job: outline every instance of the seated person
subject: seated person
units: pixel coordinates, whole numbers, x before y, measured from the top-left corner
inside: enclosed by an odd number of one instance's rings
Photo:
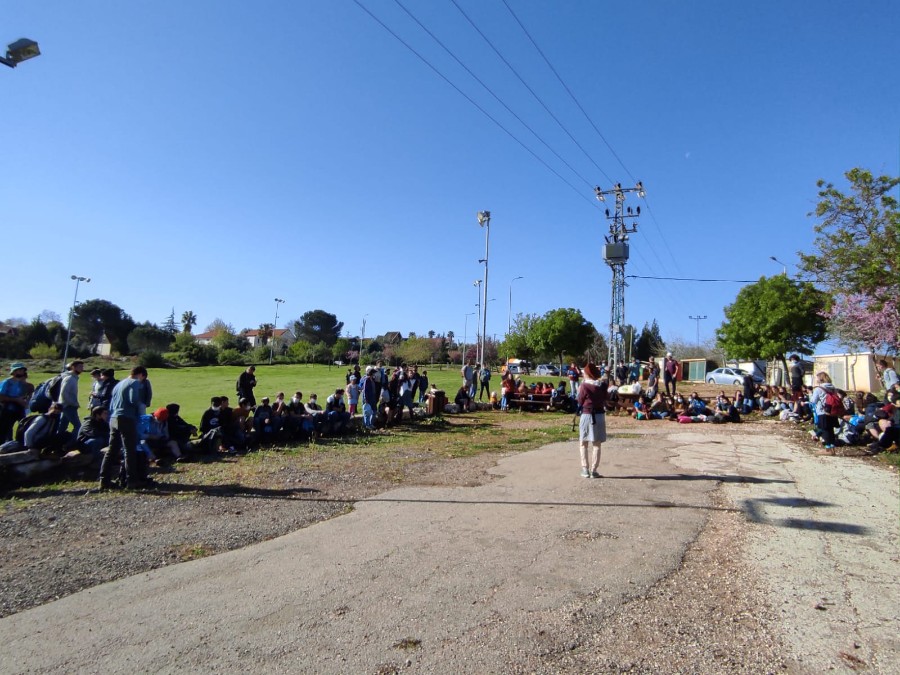
[[[469,410],[471,399],[467,386],[461,386],[456,395],[454,401],[458,407],[460,412],[467,411]],[[524,387],[524,382],[522,386]]]
[[[63,454],[68,451],[73,440],[72,435],[68,431],[59,431],[59,423],[62,412],[62,405],[56,402],[52,402],[47,413],[31,415],[21,420],[17,428],[16,438],[25,448],[39,450],[42,454]]]
[[[658,392],[649,408],[649,414],[651,418],[658,419],[667,419],[671,418],[671,407],[667,398],[663,392]]]
[[[705,403],[696,392],[692,392],[686,406],[687,414],[691,416],[708,415],[714,415],[713,411],[708,408]]]
[[[341,434],[345,431],[346,426],[350,419],[350,414],[347,412],[344,400],[344,389],[339,388],[331,395],[326,399],[325,413],[327,429],[329,433],[337,435]]]
[[[287,414],[287,405],[284,392],[278,392],[273,403],[272,402],[273,413],[279,418],[284,418]]]
[[[222,398],[217,396],[211,397],[210,407],[206,410],[201,418],[200,429],[201,438],[200,445],[201,450],[207,453],[212,453],[221,449],[221,406]]]
[[[253,426],[257,439],[261,443],[267,443],[273,441],[278,430],[274,412],[268,397],[263,397],[256,409],[253,416]]]
[[[315,393],[311,394],[305,407],[312,420],[314,428],[314,432],[318,434],[322,433],[326,422],[326,418],[322,407],[318,404],[317,395]],[[390,398],[390,394],[386,387],[382,391],[382,401],[385,397]]]
[[[512,377],[503,377],[501,384],[501,397],[500,406],[502,410],[508,410],[509,402],[511,394],[515,391],[515,383]]]
[[[170,441],[174,442],[182,455],[192,449],[191,442],[191,437],[198,433],[198,428],[186,422],[180,415],[180,405],[176,403],[171,403],[166,406],[168,413],[168,428]]]
[[[86,418],[79,430],[76,441],[76,448],[83,453],[93,455],[95,459],[101,457],[103,449],[109,447],[110,430],[108,409],[102,406],[95,406],[91,411],[90,417]]]

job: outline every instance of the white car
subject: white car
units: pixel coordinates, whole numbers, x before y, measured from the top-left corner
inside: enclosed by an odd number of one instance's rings
[[[743,379],[747,372],[739,368],[723,367],[707,373],[705,379],[708,384],[727,385],[734,385],[738,386],[743,384]],[[753,381],[758,384],[763,382],[763,378],[753,374]]]
[[[540,364],[536,367],[535,374],[538,376],[559,376],[559,369],[551,364]]]

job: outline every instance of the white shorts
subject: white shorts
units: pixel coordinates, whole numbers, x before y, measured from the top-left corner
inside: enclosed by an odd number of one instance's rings
[[[605,413],[587,414],[583,413],[580,418],[580,429],[579,440],[583,441],[603,443],[607,440],[605,420]]]

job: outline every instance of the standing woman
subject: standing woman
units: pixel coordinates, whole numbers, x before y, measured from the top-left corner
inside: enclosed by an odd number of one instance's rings
[[[595,364],[589,363],[583,368],[584,380],[577,390],[577,401],[581,410],[579,439],[582,469],[581,476],[585,478],[601,478],[597,471],[601,454],[601,445],[606,439],[605,408],[608,386],[608,380],[599,381],[601,376],[599,370]],[[588,447],[590,443],[593,449],[589,465]]]

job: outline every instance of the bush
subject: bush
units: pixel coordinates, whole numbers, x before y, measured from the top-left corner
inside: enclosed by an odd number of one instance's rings
[[[243,365],[245,357],[242,353],[235,349],[224,349],[218,352],[218,363],[221,365]]]
[[[146,368],[160,368],[165,367],[168,365],[160,352],[151,350],[147,350],[138,355],[137,360],[137,364]]]
[[[271,347],[268,345],[259,345],[251,350],[247,355],[250,363],[268,363],[271,352]]]
[[[213,344],[201,344],[196,342],[192,342],[179,350],[180,358],[177,360],[182,363],[194,363],[200,365],[210,365],[220,363],[219,358],[219,351]]]
[[[43,359],[57,359],[59,356],[59,350],[55,346],[45,343],[39,343],[32,347],[28,352],[32,359],[38,360]]]

